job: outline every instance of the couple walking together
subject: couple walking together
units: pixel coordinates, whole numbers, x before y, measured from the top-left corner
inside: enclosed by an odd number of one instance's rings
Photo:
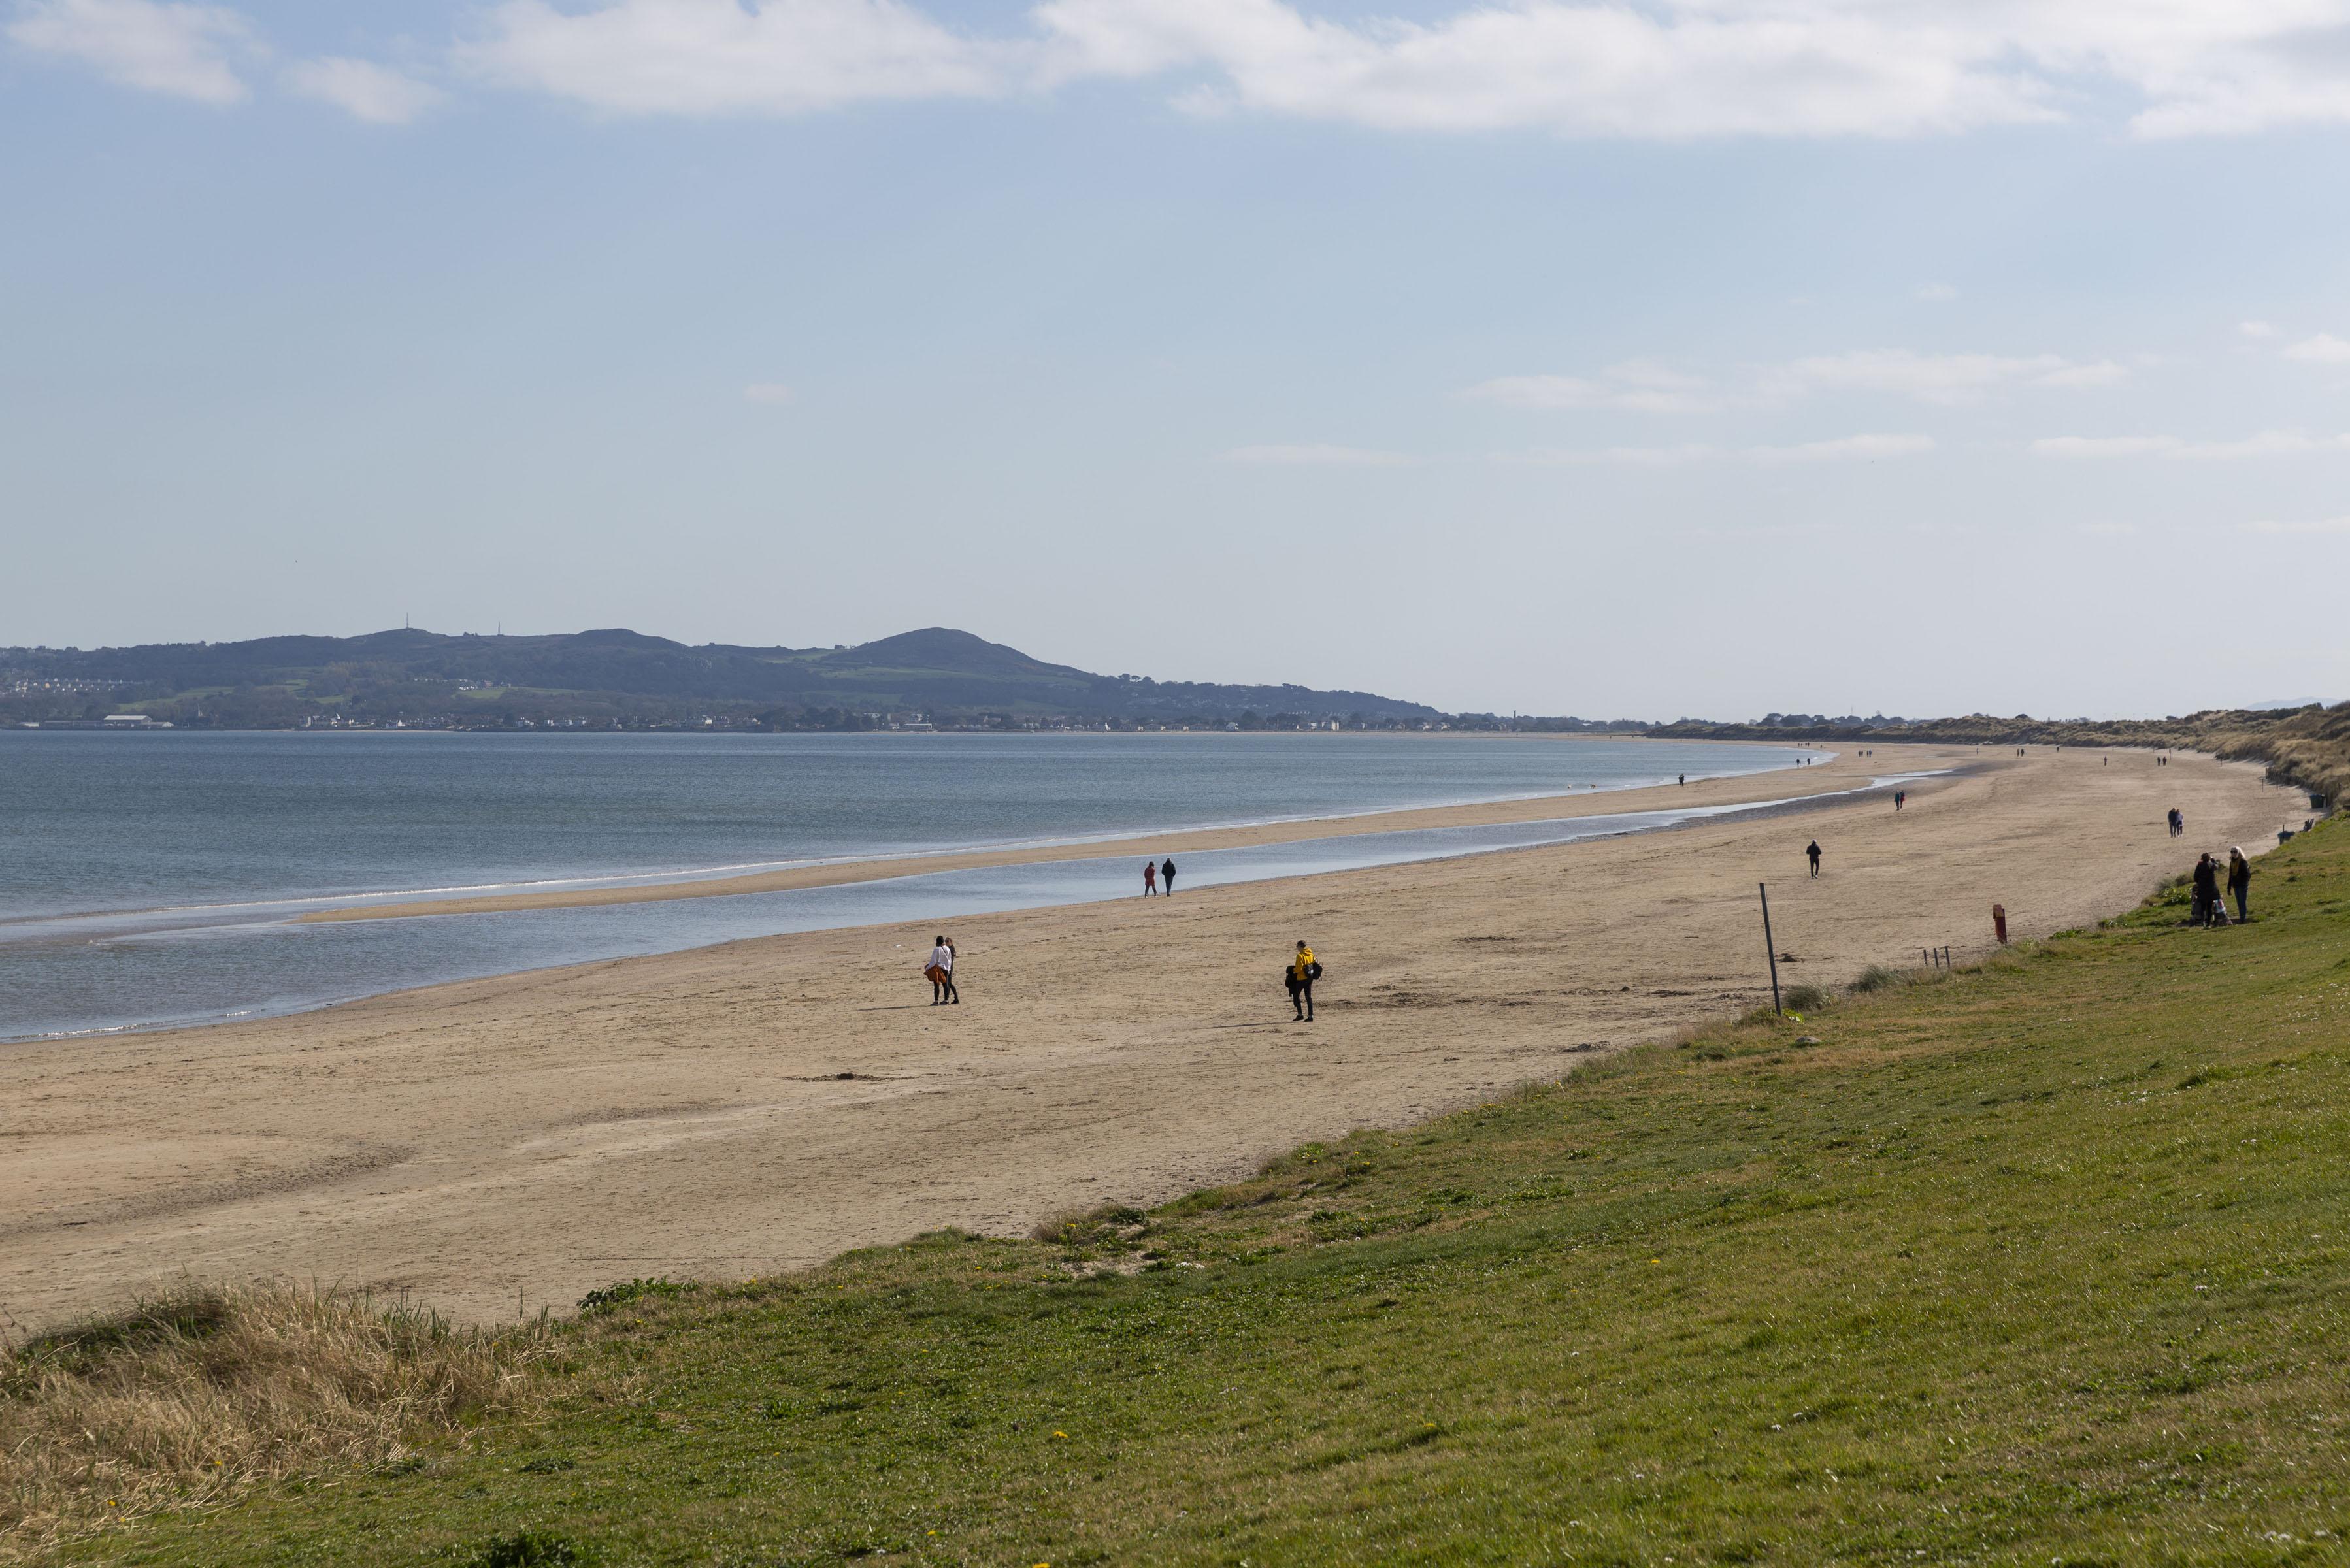
[[[957,954],[954,945],[946,934],[939,934],[922,973],[933,984],[934,995],[932,1005],[959,1004],[961,998],[955,985],[953,971]]]
[[[2220,891],[2220,867],[2208,852],[2200,856],[2193,873],[2189,924],[2200,926],[2215,926],[2227,924],[2226,901]],[[2226,891],[2235,899],[2238,923],[2249,920],[2248,898],[2252,868],[2241,847],[2231,847],[2225,869]]]
[[[1176,864],[1169,857],[1158,866],[1147,860],[1143,868],[1144,897],[1150,897],[1163,889],[1166,896],[1171,897],[1173,885],[1177,873]]]

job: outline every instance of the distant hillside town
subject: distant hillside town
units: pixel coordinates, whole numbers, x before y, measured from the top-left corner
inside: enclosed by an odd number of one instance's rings
[[[960,630],[934,627],[856,646],[795,649],[684,644],[619,628],[537,637],[446,635],[409,628],[347,639],[302,637],[92,649],[36,648],[0,649],[0,722],[15,725],[214,729],[301,729],[827,731],[1271,730],[1639,729],[1638,723],[1446,713],[1428,705],[1362,691],[1164,680],[1131,674],[1105,675],[1050,663]]]
[[[2186,747],[2269,762],[2272,776],[2335,797],[2350,790],[2350,705],[2275,704],[2145,720],[2036,719],[2027,714],[1926,719],[1773,711],[1753,722],[1606,720],[1440,711],[1426,704],[1356,691],[1165,680],[1055,665],[962,630],[933,627],[855,646],[793,649],[684,644],[619,628],[532,637],[449,635],[407,628],[346,639],[293,636],[226,643],[158,644],[116,649],[0,648],[0,726],[100,730],[418,730],[536,732],[1349,731],[1591,733],[1826,745],[1860,739],[1971,743]]]

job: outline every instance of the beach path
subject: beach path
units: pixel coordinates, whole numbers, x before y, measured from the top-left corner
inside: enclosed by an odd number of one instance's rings
[[[1693,1022],[1768,1002],[1754,885],[1768,878],[1785,982],[1835,982],[1946,943],[1962,959],[1989,948],[1993,901],[2025,937],[2123,910],[2206,848],[2265,848],[2304,801],[2261,782],[2259,767],[2185,756],[2158,770],[2145,753],[1887,746],[1799,771],[1804,791],[1847,788],[1895,771],[1970,770],[1913,783],[1905,812],[1877,792],[1645,836],[957,920],[964,1005],[931,1009],[920,971],[932,926],[828,931],[437,987],[286,1018],[95,1042],[0,1045],[0,1309],[21,1330],[119,1305],[179,1280],[293,1279],[396,1292],[471,1321],[568,1309],[586,1290],[628,1277],[764,1275],[942,1226],[1018,1234],[1052,1212],[1115,1201],[1146,1204],[1238,1176],[1295,1142],[1417,1120]],[[1315,1024],[1292,1024],[1277,971],[1301,937],[1329,966]],[[1706,798],[1785,797],[1789,774],[1712,786]],[[1690,799],[1670,787],[1577,799],[1613,811]],[[1806,877],[1802,849],[1814,836],[1826,851],[1822,878]],[[2190,832],[2172,840],[2162,816],[2177,805]]]

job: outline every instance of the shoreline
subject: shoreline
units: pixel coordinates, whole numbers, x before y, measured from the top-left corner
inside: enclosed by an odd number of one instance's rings
[[[329,923],[653,902],[795,890],[964,870],[1148,855],[1156,857],[1433,828],[1489,826],[1637,812],[1644,807],[1619,804],[1630,798],[1669,800],[1685,806],[1717,805],[1737,799],[1740,787],[1769,781],[1808,780],[1846,753],[1822,752],[1806,766],[1794,764],[1673,784],[1594,786],[1572,793],[1510,795],[1458,803],[1257,821],[1094,837],[1028,840],[988,846],[812,860],[728,876],[689,872],[640,874],[671,880],[578,879],[593,884],[463,897],[412,897],[403,894],[356,895],[383,901],[313,910],[293,917],[291,924]],[[1782,802],[1796,793],[1776,788],[1753,804]],[[1730,742],[1721,743],[1789,750],[1773,742]],[[1578,809],[1578,803],[1607,802],[1607,810]]]
[[[1018,1235],[1052,1212],[1116,1201],[1143,1204],[1232,1179],[1300,1141],[1411,1122],[1766,1000],[1754,883],[1768,880],[1784,981],[1831,985],[1946,943],[1962,959],[1990,949],[1992,902],[2025,939],[2123,911],[2211,842],[2272,843],[2276,797],[2251,763],[2108,767],[2092,752],[2006,759],[1962,748],[1881,748],[1877,756],[1794,771],[1805,783],[1981,762],[1981,771],[1920,781],[1903,814],[1865,795],[1649,834],[955,920],[966,1005],[933,1010],[916,969],[937,925],[861,926],[436,986],[288,1017],[54,1045],[1,1045],[0,1116],[12,1130],[12,1181],[0,1196],[0,1307],[23,1324],[51,1324],[182,1279],[318,1278],[399,1293],[468,1322],[572,1305],[588,1289],[644,1274],[741,1279],[942,1227]],[[1273,971],[1300,937],[1329,964],[1315,1024],[1292,1023]],[[1807,836],[1829,850],[1820,881],[1801,869]],[[2193,834],[2170,840],[2161,812],[2182,805]]]
[[[1521,825],[1550,836],[1510,837],[1511,823],[1461,822],[1439,829],[1394,828],[1383,821],[1367,830],[1274,841],[1268,847],[1339,852],[1330,864],[1313,865],[1294,857],[1270,873],[1206,850],[1184,849],[1191,878],[1185,895],[1271,880],[1327,876],[1558,846],[1577,842],[1667,833],[1706,823],[1732,823],[1866,796],[1884,796],[1901,784],[1967,774],[1976,763],[1923,774],[1869,777],[1819,792],[1700,805],[1681,801],[1641,811],[1546,814]],[[665,956],[738,941],[895,925],[907,917],[903,911],[864,907],[812,921],[770,904],[750,929],[692,930],[672,945],[526,957],[517,950],[495,967],[379,980],[336,994],[248,1002],[235,1008],[0,1034],[0,1044],[92,1041],[302,1015],[390,995],[482,979],[510,978],[594,963]],[[1119,902],[1136,895],[1122,878],[1115,886],[1098,876],[1080,891],[1057,893],[1030,877],[1018,903],[1002,903],[1000,891],[983,881],[962,891],[974,908],[933,909],[921,918],[945,923],[996,913],[1024,913]],[[987,867],[966,865],[901,869],[904,859],[837,863],[853,875],[816,887],[930,881]],[[1014,877],[1064,865],[1080,872],[1110,867],[1108,859],[1020,857],[1001,869]],[[1444,844],[1395,844],[1347,859],[1341,846],[1378,838],[1408,840],[1430,832],[1468,836]],[[265,931],[303,924],[301,920],[266,919],[224,926],[223,929]],[[1587,795],[1508,797],[1509,805],[1590,799]],[[933,888],[931,897],[951,901],[957,895]],[[1354,814],[1386,818],[1410,813]],[[1611,794],[1650,787],[1627,784]],[[473,911],[449,910],[453,919]]]

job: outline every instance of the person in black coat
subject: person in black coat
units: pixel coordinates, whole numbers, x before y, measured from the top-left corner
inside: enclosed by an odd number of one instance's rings
[[[1811,877],[1815,878],[1819,876],[1822,850],[1815,839],[1807,846],[1805,853],[1808,859]]]
[[[2192,895],[2189,921],[2192,926],[2212,924],[2220,898],[2218,867],[2208,852],[2200,855],[2191,877]]]

